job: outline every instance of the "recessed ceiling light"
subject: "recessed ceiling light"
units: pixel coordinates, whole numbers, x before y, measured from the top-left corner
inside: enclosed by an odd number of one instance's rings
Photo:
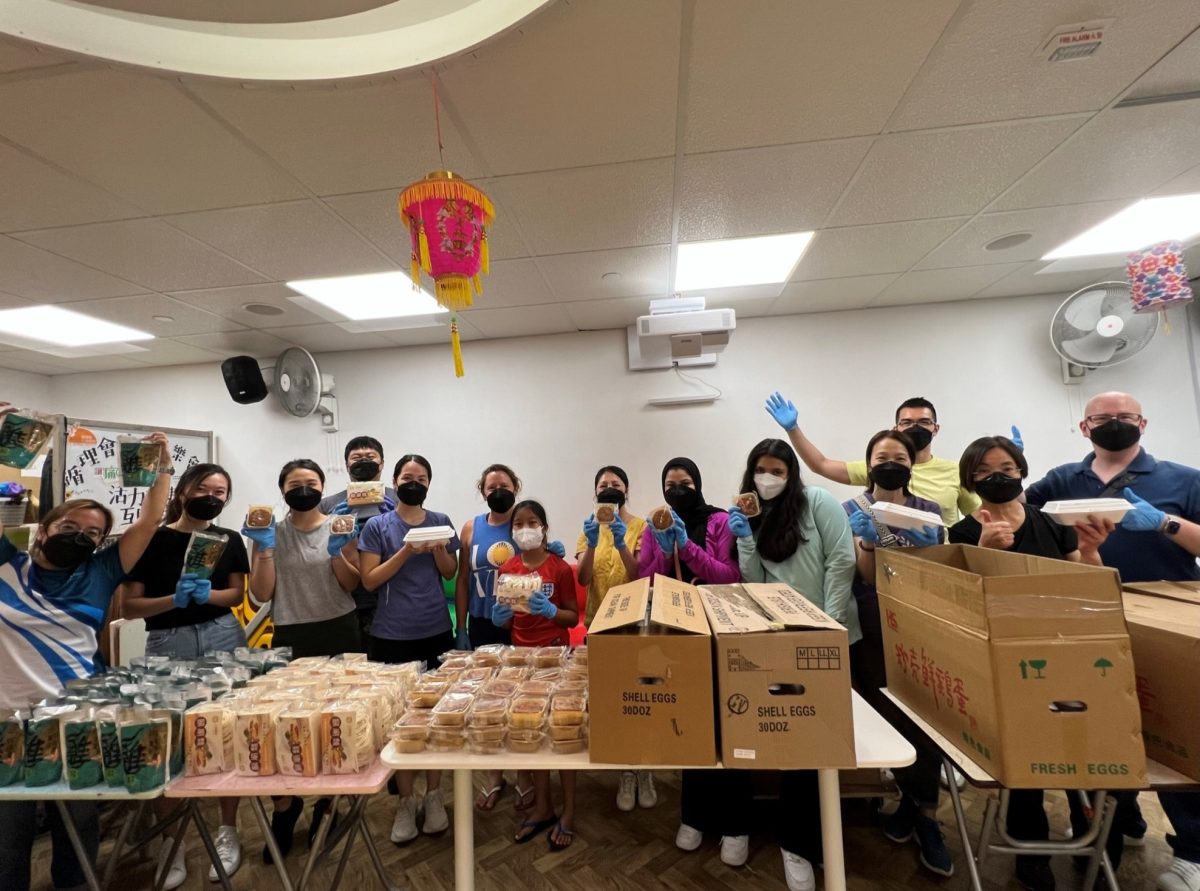
[[[165,315],[155,315],[151,317],[154,321],[162,323],[171,323],[175,321],[173,317]]]
[[[1032,233],[1026,232],[1019,232],[1006,235],[996,238],[988,242],[984,246],[985,250],[992,251],[997,251],[1006,250],[1024,244],[1032,238]]]
[[[259,303],[250,303],[243,305],[242,309],[247,312],[258,315],[267,316],[275,316],[284,314],[284,309],[275,305]]]
[[[4,310],[0,311],[0,331],[27,340],[72,347],[97,344],[136,341],[154,339],[153,334],[103,320],[57,306],[46,305]]]
[[[674,291],[680,292],[752,285],[781,283],[787,281],[815,233],[808,231],[776,235],[680,244],[675,272]]]
[[[410,276],[402,272],[382,273],[287,282],[287,286],[349,320],[366,320],[423,316],[449,312],[438,304],[434,298],[424,290],[414,290]]]
[[[1042,260],[1055,260],[1063,258],[1128,253],[1166,240],[1186,241],[1200,232],[1200,194],[1187,194],[1141,200],[1105,220],[1043,256]]]

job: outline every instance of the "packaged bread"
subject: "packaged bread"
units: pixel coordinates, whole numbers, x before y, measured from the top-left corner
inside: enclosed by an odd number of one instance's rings
[[[473,663],[470,654],[459,651],[451,651],[442,655],[439,668],[443,670],[451,670],[461,672],[473,667]]]
[[[330,521],[330,531],[331,535],[349,535],[353,533],[356,525],[356,519],[353,515],[345,514],[337,514],[332,517]]]
[[[321,717],[319,709],[309,706],[298,705],[282,710],[277,717],[275,736],[277,772],[283,776],[315,777],[320,773],[321,734]]]
[[[461,728],[465,724],[467,716],[475,700],[474,695],[465,693],[446,693],[434,708],[432,723],[437,726],[453,726]]]
[[[761,513],[761,507],[759,498],[756,492],[746,492],[734,496],[733,500],[733,506],[749,518],[757,516]]]
[[[362,652],[354,652],[341,654],[336,661],[340,661],[346,663],[360,663],[369,661],[366,653]]]
[[[276,773],[276,750],[275,739],[276,717],[282,708],[278,704],[261,703],[256,705],[247,705],[239,709],[235,716],[234,748],[234,771],[237,775],[250,777],[271,776]]]
[[[551,740],[551,751],[556,754],[573,754],[585,751],[587,748],[587,740],[582,738],[571,740]]]
[[[579,725],[584,722],[586,707],[586,700],[584,696],[577,694],[560,692],[552,698],[550,708],[550,724],[555,725]]]
[[[664,505],[651,512],[649,519],[652,526],[659,531],[664,531],[672,527],[674,520],[671,509]]]
[[[350,700],[361,701],[368,708],[371,720],[374,739],[379,745],[385,737],[387,731],[392,725],[398,716],[394,716],[385,690],[378,687],[360,687],[351,691],[345,698]]]
[[[98,726],[92,708],[86,708],[60,717],[61,746],[64,772],[69,789],[82,789],[100,785],[104,778]]]
[[[488,725],[503,725],[507,723],[508,707],[508,698],[483,694],[475,699],[469,717],[469,722],[472,727]]]
[[[600,502],[595,505],[594,517],[598,524],[610,524],[616,516],[617,508],[615,504],[607,502]]]
[[[540,591],[543,583],[541,577],[536,573],[524,574],[507,573],[496,576],[494,591],[496,602],[510,607],[514,612],[523,613],[529,613],[528,603],[530,598]]]
[[[482,667],[497,666],[501,664],[501,658],[506,646],[502,644],[489,644],[478,647],[472,652],[471,659],[474,666]]]
[[[414,709],[407,711],[393,726],[387,735],[394,741],[400,739],[419,739],[423,742],[427,737],[432,721],[432,709]]]
[[[558,725],[551,723],[547,729],[548,734],[552,742],[557,741],[561,742],[571,740],[586,738],[586,723],[570,725]]]
[[[544,734],[539,731],[531,734],[515,734],[510,732],[506,740],[506,746],[509,751],[515,753],[536,753],[541,749],[544,739]]]
[[[11,785],[20,782],[24,775],[24,755],[25,735],[24,722],[19,712],[14,710],[0,709],[0,787]]]
[[[321,712],[321,769],[324,774],[344,774],[357,773],[369,768],[375,757],[374,731],[369,710],[362,701],[343,700],[323,705]]]
[[[184,772],[186,776],[208,775],[234,770],[235,713],[219,701],[193,707],[185,714],[183,723],[185,766]]]
[[[347,483],[346,496],[346,502],[350,508],[374,504],[383,504],[385,497],[385,485],[383,481],[353,482]]]
[[[32,464],[37,455],[51,439],[55,426],[55,420],[53,416],[26,409],[16,409],[5,414],[0,425],[0,463],[22,470]]]
[[[542,697],[526,696],[514,699],[510,705],[509,712],[509,727],[520,729],[538,729],[544,724],[549,699]]]

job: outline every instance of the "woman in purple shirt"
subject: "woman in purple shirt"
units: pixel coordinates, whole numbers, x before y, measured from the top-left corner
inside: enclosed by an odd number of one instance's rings
[[[641,579],[657,574],[675,576],[675,553],[678,553],[680,574],[683,581],[694,584],[728,584],[738,582],[741,578],[726,512],[705,502],[702,492],[702,478],[697,465],[687,457],[677,457],[667,462],[662,471],[662,485],[666,502],[671,509],[672,525],[664,530],[658,530],[651,519],[644,534],[638,560],[638,575]]]

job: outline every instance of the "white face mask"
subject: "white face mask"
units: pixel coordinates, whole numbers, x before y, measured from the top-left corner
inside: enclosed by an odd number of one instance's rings
[[[754,475],[754,483],[760,497],[765,500],[771,500],[781,493],[785,487],[787,482],[786,478],[776,476],[772,474],[762,473]]]
[[[542,545],[544,541],[544,531],[540,528],[521,528],[513,531],[513,539],[518,548],[523,551],[527,551],[535,549]]]

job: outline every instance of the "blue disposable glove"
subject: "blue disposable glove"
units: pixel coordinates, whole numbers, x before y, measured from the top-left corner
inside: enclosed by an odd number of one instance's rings
[[[1125,487],[1123,491],[1126,499],[1133,505],[1133,509],[1127,513],[1119,524],[1121,528],[1130,531],[1157,531],[1161,529],[1166,519],[1166,514],[1135,494],[1131,489]]]
[[[337,515],[345,515],[351,513],[347,500],[342,500],[333,507],[332,514]]]
[[[547,551],[557,557],[565,559],[566,551],[564,544],[559,540],[550,541],[546,548]]]
[[[793,403],[786,400],[777,391],[768,398],[765,406],[766,410],[785,431],[794,430],[798,425],[798,413]]]
[[[552,621],[557,614],[558,610],[557,606],[551,602],[545,592],[539,591],[529,598],[528,605],[531,614],[543,617]]]
[[[731,508],[728,513],[728,525],[731,532],[738,538],[748,538],[752,537],[752,531],[748,519],[740,509],[736,508]]]
[[[873,519],[856,504],[854,511],[849,517],[850,526],[854,535],[862,540],[871,544],[878,544],[878,536]]]
[[[267,527],[253,528],[247,526],[243,526],[241,534],[256,544],[259,549],[269,550],[275,548],[275,522],[273,519],[271,525]]]
[[[1025,447],[1019,428],[1015,425],[1011,425],[1011,440],[1018,449],[1023,452]]]
[[[461,625],[456,632],[456,648],[460,650],[470,650],[472,649],[467,628]]]
[[[651,526],[655,540],[664,554],[669,555],[673,553],[675,545],[675,540],[674,527],[669,527],[665,530],[659,530]]]
[[[513,609],[509,606],[495,601],[492,607],[491,622],[497,626],[502,626],[513,619]]]
[[[932,526],[925,526],[920,529],[913,529],[905,530],[905,536],[918,547],[927,547],[939,544],[939,531],[938,527]]]
[[[586,542],[589,548],[594,548],[598,546],[599,532],[599,523],[593,514],[583,522],[583,530]]]
[[[184,609],[192,599],[198,580],[197,576],[193,573],[184,573],[179,580],[172,596],[175,608]]]
[[[626,548],[625,537],[627,533],[627,529],[618,512],[609,524],[610,531],[613,537],[614,546],[618,551]]]
[[[680,517],[672,512],[674,517],[674,523],[670,531],[673,533],[675,546],[681,554],[689,540],[687,534],[686,526]]]

